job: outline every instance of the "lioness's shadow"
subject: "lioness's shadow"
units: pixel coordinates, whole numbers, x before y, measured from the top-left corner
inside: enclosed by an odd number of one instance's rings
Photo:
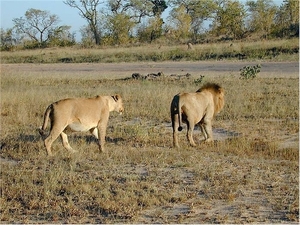
[[[14,139],[17,141],[20,141],[24,143],[35,143],[42,142],[43,140],[43,139],[39,134],[33,135],[35,134],[20,134],[19,136]],[[77,141],[81,141],[82,140],[89,144],[94,143],[98,143],[98,140],[92,135],[78,135],[74,134],[76,135],[68,135],[69,140]],[[105,138],[106,142],[111,143],[118,144],[116,143],[120,142],[124,141],[124,139],[119,137],[115,138],[107,137]],[[10,138],[9,140],[2,140],[1,143],[0,150],[15,138]]]
[[[39,142],[43,140],[42,139],[40,135],[28,134],[21,134],[18,136],[9,136],[4,138],[0,140],[0,152],[2,152],[7,150],[18,149],[23,147],[26,145],[30,146],[30,145],[34,143],[34,144]]]
[[[40,135],[26,134],[21,134],[17,137],[17,141],[28,142],[34,143],[38,142],[42,140],[42,137]]]
[[[98,143],[98,139],[92,135],[70,135],[69,137],[70,141],[72,139],[76,141],[84,140],[87,144],[96,143]],[[111,143],[118,144],[116,143],[124,141],[124,139],[119,137],[117,138],[113,138],[106,136],[105,139],[106,142]]]

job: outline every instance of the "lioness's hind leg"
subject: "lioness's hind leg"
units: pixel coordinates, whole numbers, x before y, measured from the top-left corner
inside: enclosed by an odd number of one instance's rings
[[[99,139],[98,130],[97,128],[93,128],[89,130],[91,131],[90,132],[98,139]]]
[[[60,134],[55,135],[54,136],[51,132],[48,137],[44,140],[44,144],[46,148],[47,152],[49,156],[53,156],[51,149],[52,143],[56,140],[59,135]]]
[[[42,127],[39,127],[37,130],[41,136],[43,140],[46,138],[46,134],[45,130],[42,129]]]
[[[62,140],[63,146],[69,151],[73,153],[76,152],[70,145],[68,141],[68,138],[66,133],[62,132],[61,131],[61,135],[60,133]]]
[[[48,155],[51,156],[53,155],[51,151],[51,148],[52,144],[58,137],[65,128],[66,127],[57,128],[59,127],[55,124],[51,125],[51,130],[48,136],[44,141],[45,146],[47,150]]]

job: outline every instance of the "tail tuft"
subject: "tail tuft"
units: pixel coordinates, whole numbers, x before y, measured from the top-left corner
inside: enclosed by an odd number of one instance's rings
[[[45,136],[45,131],[41,128],[43,127],[39,127],[38,130],[39,134],[43,137]]]
[[[180,126],[178,127],[178,131],[182,131],[183,128]]]

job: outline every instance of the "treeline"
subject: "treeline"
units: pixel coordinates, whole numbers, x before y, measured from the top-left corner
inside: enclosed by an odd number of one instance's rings
[[[237,0],[123,0],[83,0],[79,1],[71,0],[64,0],[65,4],[78,11],[80,16],[86,20],[86,25],[81,28],[81,41],[76,43],[75,34],[70,32],[71,27],[67,25],[58,26],[59,17],[51,12],[38,9],[28,9],[22,17],[13,19],[14,27],[5,30],[1,28],[1,50],[10,50],[17,47],[27,49],[57,46],[69,46],[80,44],[84,47],[89,47],[97,45],[130,45],[146,43],[169,44],[215,42],[225,40],[252,40],[299,37],[299,0],[284,0],[281,5],[277,5],[271,0],[249,0],[243,3]]]

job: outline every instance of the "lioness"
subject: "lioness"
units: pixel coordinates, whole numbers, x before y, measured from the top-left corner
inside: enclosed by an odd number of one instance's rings
[[[104,151],[104,147],[106,131],[110,111],[118,111],[121,115],[124,110],[121,96],[117,95],[113,96],[98,96],[91,98],[72,98],[60,100],[48,106],[45,112],[43,124],[39,130],[40,134],[44,137],[45,130],[47,126],[50,117],[51,122],[50,133],[44,140],[44,144],[46,148],[48,155],[52,155],[51,148],[52,143],[56,140],[59,135],[61,135],[63,145],[68,151],[75,152],[69,144],[67,135],[64,131],[68,129],[72,131],[90,131],[98,140],[99,147],[100,151]],[[98,138],[100,133],[100,139]]]
[[[224,106],[224,89],[217,84],[212,83],[208,83],[202,87],[194,93],[180,93],[175,95],[171,103],[171,118],[173,130],[173,147],[179,147],[178,140],[178,131],[182,131],[182,121],[187,124],[187,138],[189,142],[192,146],[196,146],[196,145],[193,139],[193,132],[195,124],[199,124],[201,131],[203,134],[206,142],[209,142],[213,140],[212,129],[212,120],[215,115],[221,111]]]

